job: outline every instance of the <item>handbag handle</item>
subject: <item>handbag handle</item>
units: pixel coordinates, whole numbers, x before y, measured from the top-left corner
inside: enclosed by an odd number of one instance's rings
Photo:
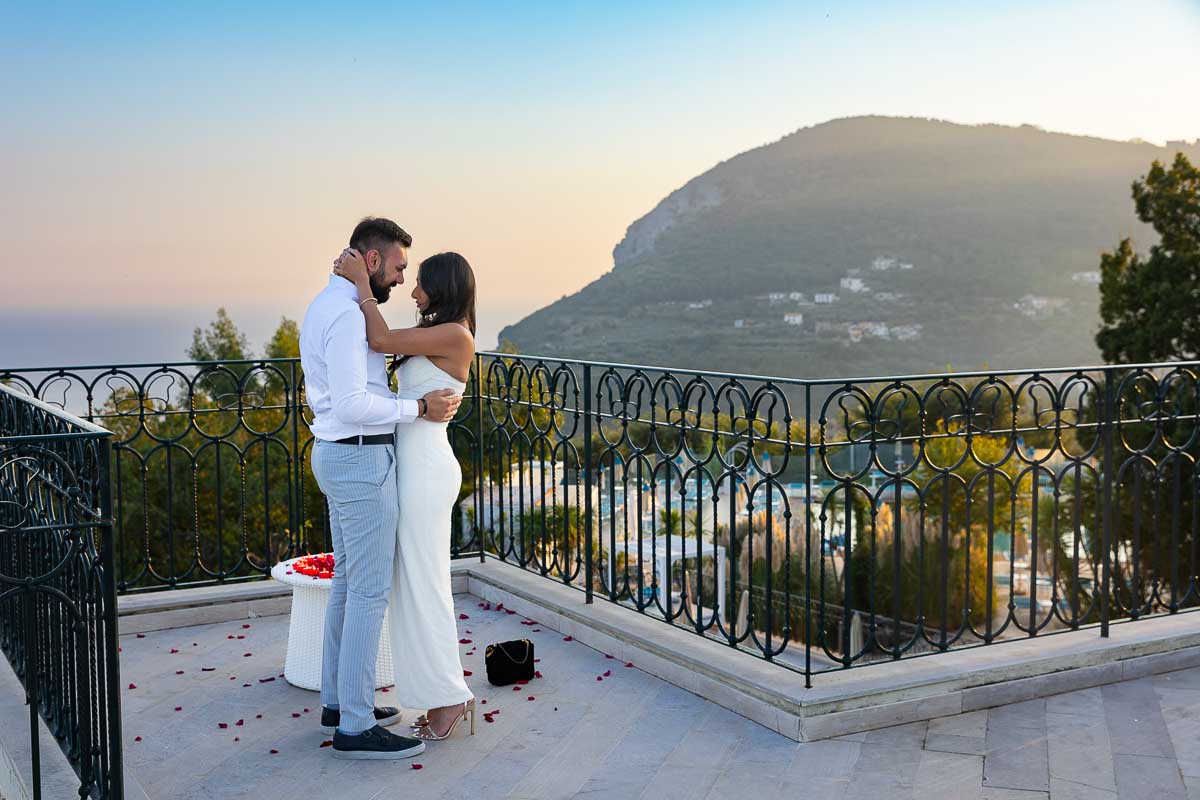
[[[526,644],[524,657],[520,660],[518,660],[508,654],[502,643],[497,643],[493,646],[498,647],[505,655],[511,661],[516,664],[521,665],[528,661],[530,649],[528,640],[523,640]]]

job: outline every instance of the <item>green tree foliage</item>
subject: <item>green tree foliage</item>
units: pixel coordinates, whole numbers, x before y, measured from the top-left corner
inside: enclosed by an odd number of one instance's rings
[[[1101,256],[1101,328],[1095,339],[1108,363],[1137,363],[1181,358],[1190,360],[1200,355],[1200,320],[1196,312],[1200,304],[1200,168],[1194,167],[1183,153],[1178,153],[1170,169],[1155,161],[1144,178],[1133,183],[1132,192],[1138,219],[1153,226],[1160,238],[1145,258],[1135,252],[1130,238],[1123,239],[1114,251]]]

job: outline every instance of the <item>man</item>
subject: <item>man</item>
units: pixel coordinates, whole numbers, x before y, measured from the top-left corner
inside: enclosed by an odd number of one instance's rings
[[[440,390],[415,401],[397,398],[389,389],[384,355],[369,351],[360,303],[372,300],[385,303],[393,287],[402,283],[411,237],[392,220],[367,217],[356,226],[348,244],[365,256],[373,298],[359,298],[354,283],[335,275],[309,306],[302,325],[300,346],[308,403],[314,415],[312,465],[315,477],[328,502],[336,565],[325,625],[322,665],[322,726],[333,730],[333,756],[343,758],[385,759],[412,757],[425,749],[422,741],[394,734],[383,727],[400,721],[399,709],[374,707],[376,659],[393,567],[398,516],[393,426],[423,418],[441,422],[452,420],[462,399],[450,390]]]

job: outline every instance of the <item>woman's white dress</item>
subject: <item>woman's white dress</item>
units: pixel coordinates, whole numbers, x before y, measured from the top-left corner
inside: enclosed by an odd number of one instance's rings
[[[461,486],[461,469],[447,437],[447,424],[420,420],[396,426],[396,469],[400,507],[393,581],[389,598],[389,630],[394,666],[396,704],[405,708],[425,710],[462,703],[473,697],[465,682],[460,658],[456,617],[451,590],[450,565],[451,514]],[[461,395],[466,386],[423,356],[413,356],[400,365],[398,396],[415,399],[437,389],[451,389]]]

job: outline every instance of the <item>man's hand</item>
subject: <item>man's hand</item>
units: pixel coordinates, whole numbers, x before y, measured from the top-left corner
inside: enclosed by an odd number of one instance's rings
[[[426,404],[426,410],[425,419],[435,422],[449,422],[455,416],[462,401],[461,395],[457,395],[450,389],[443,389],[428,393],[424,397]]]
[[[369,282],[369,272],[363,256],[351,248],[346,248],[335,260],[333,266],[334,273],[354,283]]]

